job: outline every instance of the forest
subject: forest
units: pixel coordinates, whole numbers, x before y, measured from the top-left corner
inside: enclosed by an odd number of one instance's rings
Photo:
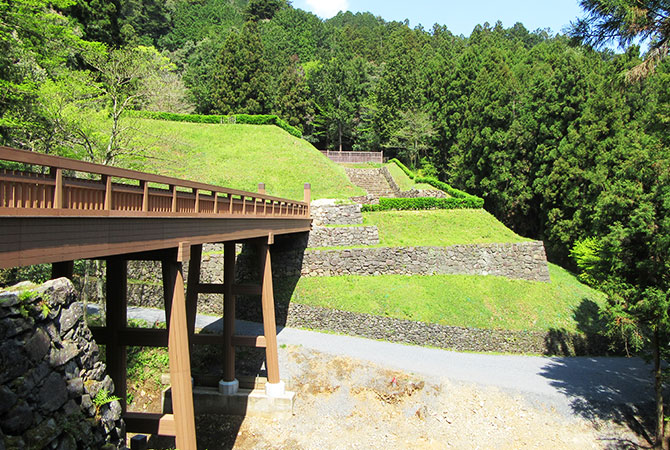
[[[604,290],[610,298],[609,333],[624,337],[635,349],[651,345],[656,362],[657,395],[662,383],[659,359],[667,348],[670,319],[670,62],[667,58],[670,12],[666,3],[652,0],[580,0],[585,15],[567,35],[546,30],[528,30],[521,24],[484,23],[475,27],[469,36],[456,36],[445,25],[409,28],[408,22],[386,21],[372,13],[340,13],[327,21],[293,6],[287,0],[0,0],[0,144],[108,164],[130,165],[140,150],[129,131],[132,110],[209,114],[274,114],[300,130],[302,137],[321,149],[380,151],[399,158],[422,175],[436,178],[485,199],[485,208],[521,235],[543,240],[551,260],[581,271],[583,280]],[[622,52],[600,45],[604,40],[622,44]],[[632,44],[638,35],[648,40],[648,49]]]

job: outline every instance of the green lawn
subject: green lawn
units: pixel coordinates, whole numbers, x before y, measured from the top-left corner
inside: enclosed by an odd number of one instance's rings
[[[401,191],[407,191],[413,188],[418,189],[432,190],[436,190],[436,188],[428,184],[421,183],[417,184],[404,173],[395,163],[387,163],[386,166],[391,174],[394,180],[398,185]]]
[[[456,210],[396,211],[368,212],[363,214],[365,225],[375,225],[379,228],[380,246],[445,246],[459,244],[475,244],[521,242],[529,240],[516,234],[483,209],[474,210],[464,209]]]
[[[569,332],[574,332],[593,322],[595,312],[605,299],[602,294],[580,283],[574,275],[555,265],[549,264],[551,283],[510,280],[505,277],[456,275],[412,276],[393,275],[373,276],[312,277],[300,279],[290,297],[292,302],[309,305],[445,325],[494,329],[546,331],[550,329],[563,329]],[[286,291],[288,284],[277,283],[278,298],[287,298],[290,293]]]
[[[303,199],[303,184],[308,181],[312,186],[312,199],[323,198],[346,199],[351,196],[364,195],[364,191],[351,183],[342,168],[325,157],[308,142],[294,137],[275,126],[267,126],[232,124],[202,124],[141,119],[138,123],[146,141],[146,147],[150,148],[149,157],[139,169],[242,190],[256,191],[259,182],[265,182],[267,194],[296,199]]]

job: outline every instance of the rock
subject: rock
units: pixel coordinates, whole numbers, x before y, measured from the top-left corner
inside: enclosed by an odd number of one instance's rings
[[[0,383],[3,383],[25,373],[29,367],[29,360],[23,353],[21,349],[21,344],[15,340],[9,340],[4,342],[0,343]]]
[[[79,397],[83,394],[84,390],[84,384],[82,378],[78,377],[67,381],[67,391],[70,398],[75,398]]]
[[[81,401],[80,405],[81,409],[89,413],[89,415],[94,415],[96,410],[95,406],[92,401],[91,396],[87,394],[85,394],[81,397]]]
[[[55,420],[52,418],[46,420],[37,426],[27,431],[24,436],[27,443],[31,448],[43,448],[58,437],[59,431],[58,426]]]
[[[5,318],[0,320],[0,336],[4,336],[4,338],[11,338],[20,334],[33,328],[34,324],[34,320],[30,317],[25,318],[21,317],[22,318]]]
[[[19,299],[18,292],[14,291],[9,291],[0,293],[0,308],[8,308],[16,305],[19,303]]]
[[[0,422],[0,426],[5,433],[12,435],[20,435],[32,425],[33,421],[33,413],[30,407],[25,402],[21,401],[8,411]]]
[[[39,397],[41,409],[46,412],[51,412],[56,410],[62,406],[68,399],[67,387],[65,382],[59,374],[54,372],[48,376],[40,390]]]
[[[69,361],[75,357],[79,354],[79,350],[77,345],[72,341],[63,341],[63,347],[59,349],[55,348],[52,349],[49,356],[49,361],[52,367],[57,367],[62,365]]]
[[[4,386],[0,386],[0,417],[12,407],[14,406],[17,400],[17,395],[11,390],[6,386],[2,385]]]
[[[35,361],[41,361],[48,352],[50,348],[50,343],[51,341],[48,334],[44,330],[43,328],[38,328],[32,336],[26,343],[24,347],[29,356]]]
[[[66,432],[62,436],[58,445],[57,450],[77,450],[77,443],[74,437],[70,434]]]

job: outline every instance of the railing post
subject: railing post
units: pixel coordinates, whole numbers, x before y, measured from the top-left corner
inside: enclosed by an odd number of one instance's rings
[[[63,198],[64,194],[62,169],[56,167],[55,176],[55,186],[54,193],[53,208],[58,209],[63,209]]]
[[[309,218],[310,214],[311,192],[311,184],[309,183],[305,183],[304,186],[304,197],[303,201],[306,203],[307,207],[307,215]]]
[[[194,188],[193,189],[193,190],[195,194],[195,213],[199,213],[200,211],[200,192],[198,189]]]
[[[172,199],[171,212],[177,212],[177,194],[176,185],[170,185],[170,188],[172,192]]]
[[[140,184],[143,190],[142,211],[144,212],[148,212],[149,210],[149,190],[148,183],[145,181],[141,181]]]
[[[214,201],[213,210],[214,214],[218,214],[218,192],[212,192],[213,199]]]
[[[108,211],[112,209],[112,179],[109,175],[104,175],[103,180],[105,184],[104,210]]]
[[[265,194],[266,192],[265,183],[258,183],[258,193],[261,194]]]

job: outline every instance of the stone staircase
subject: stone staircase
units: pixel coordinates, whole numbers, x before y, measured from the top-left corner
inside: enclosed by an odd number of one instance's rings
[[[378,198],[383,197],[396,197],[398,193],[396,188],[392,187],[384,173],[384,170],[379,168],[365,169],[345,168],[345,171],[350,180],[356,185],[364,189],[368,195]]]

